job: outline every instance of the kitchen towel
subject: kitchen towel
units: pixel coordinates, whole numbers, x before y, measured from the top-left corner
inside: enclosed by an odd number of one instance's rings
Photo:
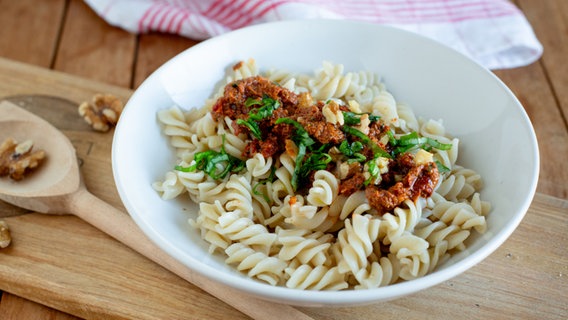
[[[391,26],[418,33],[447,45],[463,53],[489,69],[501,69],[525,66],[537,60],[542,54],[543,49],[526,17],[514,4],[507,0],[84,0],[93,10],[110,24],[135,33],[146,33],[152,31],[177,34],[193,39],[202,40],[250,25],[283,20],[324,18],[363,21]]]

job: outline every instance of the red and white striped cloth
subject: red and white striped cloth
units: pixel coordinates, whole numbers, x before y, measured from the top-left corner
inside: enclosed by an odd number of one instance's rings
[[[85,0],[95,11],[109,23],[135,33],[154,31],[172,33],[201,40],[253,24],[282,20],[324,18],[358,20],[388,25],[419,33],[443,43],[469,56],[486,67],[492,69],[512,68],[529,64],[538,59],[542,53],[542,47],[522,12],[508,0]]]

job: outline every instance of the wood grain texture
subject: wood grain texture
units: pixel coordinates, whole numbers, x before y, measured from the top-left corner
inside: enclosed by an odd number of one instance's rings
[[[497,75],[508,85],[524,105],[535,128],[539,144],[541,156],[541,173],[538,191],[561,198],[568,198],[568,162],[559,160],[568,156],[568,89],[568,66],[565,61],[568,56],[568,2],[561,0],[555,0],[539,2],[523,0],[519,0],[518,5],[525,13],[544,49],[543,56],[538,62],[527,67],[498,71]]]
[[[568,201],[538,194],[528,214],[511,238],[487,260],[460,276],[423,292],[391,302],[357,308],[318,309],[306,308],[300,309],[318,319],[368,319],[385,318],[408,319],[564,319],[568,318],[568,301],[566,294],[568,271],[566,258]],[[0,57],[47,67],[114,84],[137,87],[162,61],[184,49],[185,43],[192,45],[192,41],[158,34],[135,36],[107,25],[79,0],[0,0]],[[541,175],[537,191],[567,199],[567,157],[568,72],[565,60],[568,55],[568,3],[563,0],[534,1],[518,0],[517,3],[529,19],[545,49],[543,59],[528,67],[495,72],[520,97],[535,127],[541,150]],[[129,90],[9,61],[0,58],[0,97],[28,94],[65,97],[75,103],[88,99],[96,91],[114,93],[126,99],[130,94]],[[108,237],[73,217],[57,217],[43,225],[39,222],[16,224],[20,230],[42,230],[48,234],[29,234],[29,238],[18,236],[15,243],[22,250],[20,259],[32,259],[33,251],[27,252],[27,244],[40,251],[49,232],[63,232],[69,239],[56,238],[57,248],[47,245],[52,250],[70,253],[78,252],[78,259],[71,262],[80,264],[85,255],[91,263],[98,263],[89,250],[102,254],[98,261],[106,268],[115,263],[115,256],[127,252],[134,259],[140,258]],[[79,128],[65,128],[75,136],[73,143],[81,154],[90,154],[82,169],[87,173],[90,190],[119,209],[121,204],[112,189],[113,183],[106,177],[96,175],[101,170],[111,170],[105,154],[110,149],[110,140]],[[35,300],[62,310],[75,310],[75,306],[57,290],[62,288],[48,279],[53,269],[65,273],[68,267],[73,269],[72,275],[81,277],[84,271],[74,266],[51,266],[48,253],[40,252],[38,261],[49,273],[32,274],[35,269],[30,269],[26,281],[46,281],[53,286],[50,293],[21,290],[21,295],[28,298],[41,297]],[[1,291],[0,319],[76,319],[69,315]],[[191,310],[184,318],[247,318],[196,288],[188,287],[189,294]],[[94,282],[90,287],[99,287],[97,274],[71,280],[59,275],[63,286]],[[0,203],[0,216],[9,216],[16,221],[24,217],[21,210]],[[146,261],[139,267],[145,270],[140,276],[151,280],[156,276],[152,272],[169,274],[162,269],[146,270],[156,266]],[[127,282],[129,278],[122,273],[126,268],[118,266],[117,279]],[[103,303],[104,299],[93,296],[88,303]],[[71,248],[76,236],[83,249]],[[11,272],[8,278],[18,286],[17,280]],[[83,241],[85,237],[99,241],[94,243]],[[95,318],[119,319],[116,315]],[[141,309],[146,308],[135,301],[133,305]],[[4,256],[0,256],[0,267],[4,262]],[[5,289],[0,277],[0,290]],[[100,139],[94,145],[90,139]],[[111,277],[101,275],[106,282]]]
[[[559,103],[565,125],[568,125],[567,121],[568,115],[568,86],[568,64],[565,63],[568,56],[568,2],[563,0],[534,1],[526,0],[520,0],[519,5],[524,11],[534,30],[537,36],[542,43],[545,49],[542,59],[542,63],[545,68],[551,86]]]
[[[2,294],[2,302],[0,305],[0,319],[16,319],[39,320],[43,320],[47,319],[52,320],[79,320],[80,318],[59,311],[17,296],[8,293]]]
[[[561,198],[568,198],[568,162],[559,160],[559,158],[568,156],[568,133],[557,104],[554,95],[549,86],[541,64],[536,63],[526,67],[508,70],[497,71],[496,73],[511,89],[523,105],[534,127],[539,146],[540,158],[540,174],[538,188],[538,192],[555,196]]]
[[[54,69],[68,73],[87,77],[108,83],[125,87],[130,87],[134,64],[134,55],[136,44],[136,36],[116,27],[112,27],[103,20],[81,0],[70,0],[69,6],[61,36],[60,46],[55,62]]]
[[[131,250],[73,216],[47,216],[36,214],[30,214],[6,219],[12,231],[13,243],[8,249],[1,252],[0,276],[3,290],[83,318],[92,319],[185,319],[189,314],[199,318],[224,319],[225,315],[233,319],[247,319],[243,315]]]
[[[12,230],[13,245],[0,252],[0,289],[82,318],[103,319],[179,319],[189,318],[226,319],[246,319],[247,317],[196,287],[186,282],[73,216],[46,216],[33,213],[5,218]],[[568,250],[565,232],[568,228],[568,201],[538,194],[523,222],[508,241],[486,260],[460,276],[429,289],[407,297],[389,302],[349,308],[299,308],[315,319],[374,319],[378,314],[393,318],[422,319],[456,318],[473,319],[485,318],[490,319],[564,319],[568,314],[565,293],[568,282]],[[75,128],[66,130],[83,162],[82,171],[92,192],[103,199],[119,205],[110,167],[110,135]],[[23,65],[11,65],[7,67],[25,79],[46,78],[38,82],[51,83],[53,92],[62,92],[70,89],[69,83],[79,83],[79,78]],[[69,95],[88,95],[101,90],[96,82],[88,82],[86,88],[76,88],[78,92]],[[61,123],[80,120],[62,116]],[[4,73],[0,59],[0,75]],[[4,90],[0,80],[0,92]]]
[[[50,67],[55,56],[58,43],[59,30],[62,24],[65,8],[65,0],[50,0],[46,1],[24,0],[13,1],[11,0],[0,0],[0,20],[3,24],[0,28],[0,56],[45,67]]]
[[[137,88],[148,76],[164,63],[176,55],[196,44],[197,41],[185,38],[177,35],[152,33],[139,36],[136,67],[134,75],[133,88]]]
[[[246,317],[131,251],[95,229],[70,216],[53,217],[34,214],[6,218],[12,228],[14,243],[9,249],[1,252],[0,281],[4,290],[84,318],[105,319],[182,319],[191,315],[196,318],[221,319],[242,319]],[[561,240],[568,225],[568,217],[564,214],[568,207],[568,202],[544,196],[539,194],[525,219],[513,236],[489,258],[464,274],[425,291],[394,301],[353,308],[299,308],[316,319],[369,319],[378,314],[391,318],[422,319],[458,318],[462,319],[564,319],[568,312],[564,290],[568,284],[568,251]],[[100,313],[102,304],[106,313]]]

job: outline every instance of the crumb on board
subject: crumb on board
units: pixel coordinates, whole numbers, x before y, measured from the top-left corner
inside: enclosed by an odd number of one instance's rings
[[[93,129],[100,132],[106,132],[116,125],[124,107],[123,102],[117,97],[111,94],[97,94],[92,97],[91,101],[86,101],[80,104],[78,108],[78,112]]]
[[[9,246],[11,242],[11,236],[10,231],[8,225],[4,220],[0,220],[0,248],[5,248]]]
[[[7,138],[0,146],[0,177],[9,176],[12,180],[19,181],[25,178],[30,173],[36,169],[43,161],[46,155],[43,150],[33,151],[33,141],[29,140],[19,143],[12,138]]]

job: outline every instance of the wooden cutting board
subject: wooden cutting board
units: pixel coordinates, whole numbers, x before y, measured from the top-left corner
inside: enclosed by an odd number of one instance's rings
[[[13,241],[12,246],[0,251],[0,289],[86,319],[247,319],[245,315],[176,276],[73,216],[45,216],[20,209],[0,202],[0,217],[5,217],[12,231]],[[467,319],[564,319],[568,317],[568,201],[537,194],[526,217],[510,239],[490,257],[464,274],[430,289],[394,301],[359,307],[343,308],[298,308],[316,319],[373,319],[377,318],[420,319],[460,318]],[[114,206],[123,210],[112,176],[110,152],[113,132],[103,134],[92,131],[82,121],[76,112],[78,103],[88,99],[96,92],[113,93],[126,100],[131,91],[35,67],[0,59],[0,99],[5,98],[45,118],[63,131],[70,139],[77,150],[86,184],[91,192]]]

